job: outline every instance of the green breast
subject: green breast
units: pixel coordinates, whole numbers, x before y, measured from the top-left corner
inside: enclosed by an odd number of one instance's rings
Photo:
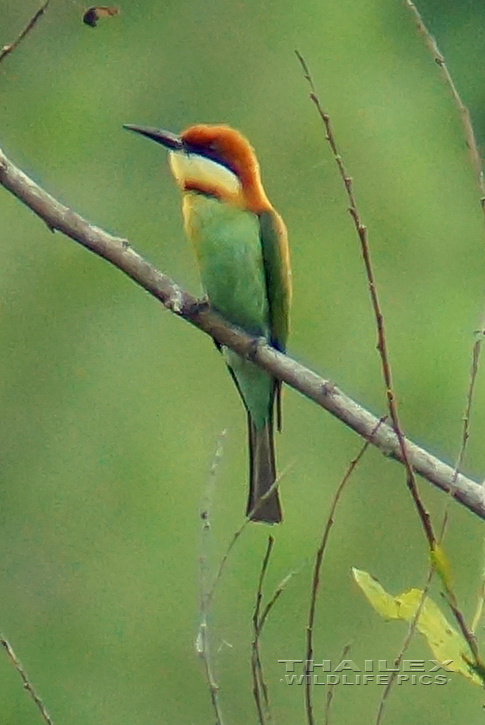
[[[211,197],[189,191],[185,208],[186,216],[186,227],[194,246],[199,264],[202,284],[211,303],[227,320],[256,336],[268,336],[269,318],[265,275],[263,264],[259,219],[257,215]]]

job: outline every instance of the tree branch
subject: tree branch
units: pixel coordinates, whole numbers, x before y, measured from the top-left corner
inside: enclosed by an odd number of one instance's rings
[[[0,633],[0,645],[5,651],[9,660],[19,674],[22,681],[24,690],[28,693],[38,709],[46,725],[54,725],[52,720],[42,700],[37,693],[27,675],[25,670],[10,644]]]
[[[15,50],[15,49],[20,43],[30,32],[45,12],[49,4],[50,0],[46,0],[43,5],[39,8],[15,40],[11,43],[5,45],[0,51],[0,63],[8,55]]]
[[[167,276],[156,269],[133,250],[126,239],[113,236],[93,225],[56,200],[8,160],[0,148],[0,183],[40,217],[52,231],[58,230],[121,270],[162,303],[165,307],[203,331],[221,344],[229,347],[318,404],[379,449],[385,455],[403,463],[400,443],[392,427],[384,423],[375,431],[379,419],[346,395],[332,383],[260,340],[256,340],[240,330],[233,328],[214,311],[181,288]],[[442,490],[451,494],[456,500],[481,518],[485,520],[485,487],[459,473],[454,482],[454,469],[407,439],[405,443],[409,462],[415,472]]]
[[[389,415],[400,446],[402,460],[406,471],[406,484],[413,500],[431,551],[432,552],[436,544],[436,540],[430,517],[420,498],[412,466],[408,459],[405,438],[401,429],[396,398],[393,388],[391,366],[385,329],[384,317],[379,299],[368,240],[367,229],[362,220],[357,205],[352,180],[347,171],[337,145],[329,115],[323,109],[307,64],[302,55],[296,50],[296,54],[310,88],[310,97],[322,121],[325,131],[325,137],[330,147],[344,186],[349,206],[349,210],[359,242],[375,321],[377,337],[377,348],[381,361],[381,369],[387,401]]]

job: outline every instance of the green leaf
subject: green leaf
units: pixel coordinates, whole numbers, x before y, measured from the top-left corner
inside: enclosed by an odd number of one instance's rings
[[[470,658],[469,647],[462,635],[451,626],[437,605],[431,599],[426,598],[420,612],[416,625],[417,630],[424,636],[435,658],[441,662],[452,661],[447,664],[447,669],[463,676],[480,686],[484,686],[484,680],[469,662]],[[379,582],[367,572],[352,568],[352,573],[356,582],[376,611],[385,619],[398,619],[409,622],[414,618],[423,596],[423,591],[419,589],[410,589],[399,595],[393,596],[386,592]]]

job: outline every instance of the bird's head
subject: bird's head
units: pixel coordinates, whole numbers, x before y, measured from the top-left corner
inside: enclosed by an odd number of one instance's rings
[[[272,209],[261,184],[259,166],[255,153],[248,140],[238,131],[226,125],[197,124],[188,128],[179,135],[157,129],[131,125],[124,125],[127,129],[137,132],[163,145],[170,150],[170,167],[179,187],[184,191],[194,191],[212,196],[241,206],[256,212]]]

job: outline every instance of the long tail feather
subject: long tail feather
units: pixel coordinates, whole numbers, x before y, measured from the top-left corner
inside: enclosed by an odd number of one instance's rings
[[[276,472],[272,420],[268,420],[264,427],[258,430],[254,424],[250,415],[248,415],[250,465],[250,484],[247,514],[252,513],[250,518],[254,521],[262,521],[268,523],[278,523],[282,521],[282,513],[277,488],[259,505],[261,498],[270,488],[276,480]]]

